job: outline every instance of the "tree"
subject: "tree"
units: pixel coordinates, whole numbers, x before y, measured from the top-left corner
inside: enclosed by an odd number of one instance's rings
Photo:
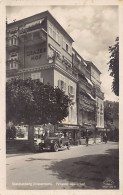
[[[115,128],[113,124],[114,122],[114,120],[118,120],[119,122],[119,103],[118,102],[114,102],[106,100],[105,102],[104,100],[104,120],[107,127],[108,128],[112,129],[113,128],[114,129]]]
[[[54,88],[48,84],[46,85],[45,85],[38,80],[33,80],[29,79],[23,80],[14,78],[6,83],[6,117],[7,121],[13,121],[15,125],[16,124],[21,124],[19,123],[24,122],[26,124],[32,125],[39,124],[49,124],[47,123],[55,124],[63,119],[68,116],[68,108],[71,103],[71,101],[67,95],[65,95],[63,91],[62,91],[58,88]]]
[[[113,77],[112,87],[112,91],[114,92],[116,96],[119,96],[119,37],[117,37],[115,41],[116,42],[115,45],[109,47],[109,53],[111,54],[110,57],[110,61],[108,63],[109,67],[110,75],[111,76]]]

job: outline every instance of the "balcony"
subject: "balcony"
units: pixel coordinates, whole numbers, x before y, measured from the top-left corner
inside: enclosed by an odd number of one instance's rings
[[[101,99],[104,100],[104,93],[99,89],[95,88],[95,92],[96,96],[97,96]]]
[[[19,45],[17,44],[9,45],[8,43],[6,47],[8,51],[17,51],[19,47]]]
[[[84,99],[79,98],[79,105],[80,109],[85,109],[83,110],[90,112],[88,111],[93,112],[94,112],[95,108],[95,106],[93,102],[92,101],[87,99],[88,98],[82,98]]]
[[[72,67],[68,64],[67,65],[59,54],[54,54],[53,56],[48,58],[48,62],[49,64],[53,64],[54,65],[55,64],[61,68],[72,76],[78,80],[78,74],[77,73],[73,71]]]
[[[28,32],[27,34],[24,34],[20,36],[20,40],[27,46],[29,46],[39,44],[46,42],[47,37],[45,32],[41,29],[36,29],[38,30]]]

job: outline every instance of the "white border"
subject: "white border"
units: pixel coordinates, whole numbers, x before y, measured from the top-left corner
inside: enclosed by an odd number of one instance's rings
[[[63,194],[65,195],[69,193],[71,195],[85,194],[87,195],[94,194],[117,195],[123,195],[123,176],[122,178],[123,172],[123,168],[122,170],[123,162],[123,143],[122,145],[123,135],[122,123],[123,93],[122,87],[123,79],[123,71],[122,69],[123,57],[122,53],[123,49],[123,25],[122,27],[123,21],[123,1],[121,0],[68,0],[35,0],[37,1],[31,0],[2,0],[4,1],[0,1],[0,18],[2,18],[1,22],[0,23],[0,107],[1,111],[0,120],[0,167],[1,171],[0,176],[0,195],[3,194],[25,194],[23,195],[30,194],[47,194],[51,195],[58,194]],[[5,31],[6,11],[6,7],[7,5],[14,6],[32,6],[36,6],[40,5],[44,6],[53,5],[93,5],[118,5],[119,7],[119,13],[120,19],[119,19],[120,41],[120,99],[119,97],[120,103],[120,108],[119,112],[120,120],[120,152],[120,189],[118,190],[49,190],[43,191],[39,190],[33,191],[35,190],[26,190],[28,191],[20,190],[6,190],[6,157],[5,152],[6,154],[5,147],[5,81],[6,77],[5,72]]]

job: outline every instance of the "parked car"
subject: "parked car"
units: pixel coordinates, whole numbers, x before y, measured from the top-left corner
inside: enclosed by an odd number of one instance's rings
[[[59,134],[50,134],[52,135],[42,137],[40,142],[39,145],[39,151],[42,151],[44,149],[50,149],[50,151],[52,151],[56,152],[60,149],[62,149],[67,148],[69,151],[70,147],[70,142],[68,138],[69,137],[64,137]]]

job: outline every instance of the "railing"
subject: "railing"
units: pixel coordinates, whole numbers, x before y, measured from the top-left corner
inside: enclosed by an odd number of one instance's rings
[[[83,107],[81,108],[86,109],[90,111],[94,111],[94,103],[93,105],[91,101],[88,101],[84,99],[83,100],[79,99],[79,104]]]
[[[78,74],[73,71],[72,67],[70,67],[69,63],[68,65],[64,63],[63,59],[58,56],[60,55],[54,55],[53,57],[49,57],[48,59],[48,63],[53,64],[54,64],[54,63],[60,67],[68,73],[73,76],[77,79],[78,79]]]
[[[101,97],[99,98],[104,99],[104,93],[102,92],[100,91],[102,90],[96,89],[95,90],[96,96]]]

